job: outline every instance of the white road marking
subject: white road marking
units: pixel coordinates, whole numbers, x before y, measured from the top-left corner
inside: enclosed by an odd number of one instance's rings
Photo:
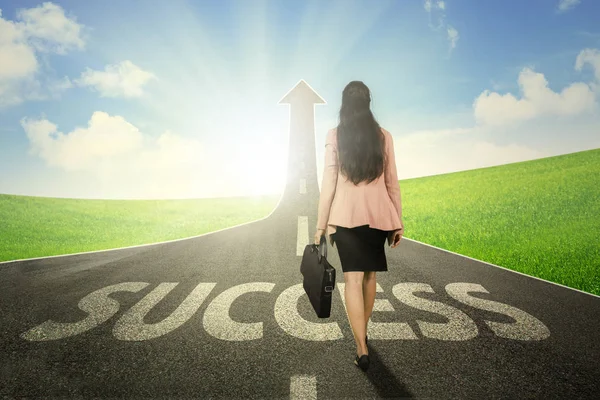
[[[200,283],[173,312],[159,323],[149,324],[143,323],[144,316],[178,284],[165,281],[135,304],[116,321],[113,333],[118,340],[148,340],[173,331],[187,321],[212,290],[217,283]],[[145,282],[124,282],[99,289],[87,295],[79,301],[78,307],[89,315],[77,322],[56,322],[49,319],[19,336],[29,341],[44,341],[61,339],[83,333],[106,322],[120,310],[120,302],[108,296],[117,292],[138,292],[150,285]],[[419,292],[435,293],[427,283],[403,282],[393,286],[391,292],[400,302],[412,308],[438,314],[449,322],[437,323],[417,320],[416,323],[423,337],[447,341],[463,341],[472,339],[479,334],[478,326],[467,314],[452,306],[418,296]],[[446,285],[445,290],[449,296],[466,305],[474,308],[505,315],[517,322],[484,321],[493,333],[502,338],[526,341],[547,339],[550,335],[548,328],[540,321],[526,312],[503,303],[471,296],[471,292],[490,294],[483,286],[473,283],[458,282]],[[222,340],[237,341],[259,339],[263,337],[263,322],[247,323],[236,322],[229,317],[231,305],[240,295],[251,292],[271,292],[276,284],[265,282],[253,282],[239,285],[226,290],[219,295],[207,306],[203,320],[203,325],[207,333]],[[312,314],[311,321],[305,320],[298,311],[298,302],[302,296],[304,302],[308,300],[301,282],[284,290],[276,299],[274,314],[277,323],[284,332],[299,339],[314,341],[331,341],[345,338],[339,325],[333,317],[322,323]],[[406,322],[381,323],[370,321],[368,335],[373,339],[394,339],[409,340],[420,339]],[[394,311],[391,303],[384,299],[375,299],[374,311],[383,312]],[[335,282],[345,309],[345,283]],[[333,316],[339,319],[344,317],[333,310]],[[378,283],[377,292],[383,292]],[[337,293],[333,305],[337,304]]]
[[[298,301],[301,296],[307,296],[303,287],[303,283],[299,283],[284,290],[278,297],[275,304],[275,318],[279,326],[288,334],[300,339],[315,341],[326,341],[343,339],[344,336],[337,322],[330,322],[318,323],[307,321],[298,313]],[[315,313],[311,306],[312,313]]]
[[[145,316],[174,288],[179,284],[177,283],[160,283],[160,284],[142,299],[133,306],[117,321],[113,330],[113,334],[117,339],[125,341],[138,341],[152,339],[167,334],[180,326],[192,317],[204,301],[217,283],[199,283],[194,289],[174,311],[160,322],[149,324],[143,321]]]
[[[304,252],[305,248],[309,243],[308,220],[308,216],[299,216],[298,219],[297,243],[297,256],[302,256]]]
[[[316,376],[302,375],[291,376],[290,391],[290,400],[317,400],[317,380]]]
[[[383,339],[387,340],[391,339],[402,340],[414,340],[419,339],[408,323],[403,322],[391,323],[381,323],[373,322],[371,318],[367,328],[367,337],[374,339]],[[336,282],[336,286],[340,293],[346,314],[347,316],[347,311],[345,299],[345,283]],[[376,306],[382,299],[375,299],[374,312]],[[348,319],[348,324],[349,323],[349,316]]]
[[[386,299],[378,299],[376,298],[374,303],[373,310],[374,311],[386,311],[391,312],[395,311],[391,303]],[[383,289],[377,281],[376,286],[376,292],[380,293],[384,292]]]
[[[431,293],[435,293],[432,287],[427,283],[402,282],[393,286],[392,291],[395,296],[402,302],[416,309],[423,310],[441,315],[450,322],[436,323],[416,320],[422,334],[426,337],[446,341],[464,341],[469,340],[477,336],[479,332],[476,324],[466,313],[452,306],[436,301],[416,296],[415,293],[422,292]]]
[[[72,323],[64,323],[48,320],[24,333],[20,334],[21,338],[31,341],[42,341],[55,340],[77,335],[96,327],[107,321],[119,311],[120,303],[116,300],[107,296],[110,294],[123,291],[132,292],[137,292],[145,288],[150,283],[142,282],[124,282],[99,289],[87,295],[79,301],[78,306],[81,310],[89,314],[87,317],[80,321]]]
[[[490,300],[474,297],[467,294],[470,292],[489,293],[483,286],[473,283],[450,283],[444,288],[449,295],[460,302],[475,308],[507,315],[516,321],[516,323],[506,323],[491,321],[484,321],[493,332],[498,336],[503,338],[521,340],[544,340],[550,336],[550,331],[541,321],[524,311],[506,304]],[[398,296],[393,290],[394,295]]]
[[[306,179],[300,179],[300,188],[299,193],[302,194],[306,194]]]
[[[243,323],[232,320],[229,315],[229,311],[232,303],[240,296],[246,293],[253,292],[270,292],[276,284],[265,282],[252,282],[238,285],[226,290],[220,294],[208,305],[203,318],[203,324],[206,331],[213,336],[222,340],[235,341],[241,341],[259,339],[263,337],[263,322],[249,323]]]

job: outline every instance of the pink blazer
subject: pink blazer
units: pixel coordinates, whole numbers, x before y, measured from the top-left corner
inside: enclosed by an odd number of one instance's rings
[[[337,129],[333,128],[327,132],[324,169],[318,211],[317,229],[325,229],[331,241],[331,235],[335,233],[337,226],[350,228],[368,224],[372,228],[391,231],[403,228],[400,188],[398,180],[392,134],[382,128],[385,139],[385,149],[388,162],[384,167],[384,172],[377,179],[370,183],[362,182],[356,186],[339,171],[337,149]]]

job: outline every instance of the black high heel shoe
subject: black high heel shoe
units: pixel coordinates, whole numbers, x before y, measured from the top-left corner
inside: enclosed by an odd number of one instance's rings
[[[358,354],[353,362],[364,371],[367,371],[369,367],[370,363],[369,355],[365,354],[359,357]]]
[[[366,354],[365,354],[359,357],[357,354],[354,361],[355,365],[359,366],[363,371],[367,370],[370,364],[370,360],[368,355]],[[368,336],[366,336],[365,339],[366,344],[368,344]]]

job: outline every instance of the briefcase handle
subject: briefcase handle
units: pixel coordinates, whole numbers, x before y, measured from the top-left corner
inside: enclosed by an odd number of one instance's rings
[[[325,235],[322,235],[320,239],[319,251],[318,256],[318,260],[320,264],[321,262],[322,257],[328,258],[327,257],[327,241],[325,237]]]

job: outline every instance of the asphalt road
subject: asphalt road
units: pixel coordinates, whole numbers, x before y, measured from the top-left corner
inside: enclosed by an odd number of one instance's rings
[[[404,238],[397,249],[386,248],[390,271],[377,274],[378,292],[369,332],[371,367],[365,374],[353,364],[355,347],[343,300],[343,275],[336,249],[329,247],[329,260],[338,272],[330,319],[317,319],[302,288],[299,251],[313,235],[317,216],[309,213],[305,218],[281,208],[265,219],[193,238],[148,246],[0,264],[0,393],[3,398],[93,397],[162,398],[437,398],[485,399],[496,398],[553,398],[570,399],[597,398],[600,391],[600,297],[527,276]]]

